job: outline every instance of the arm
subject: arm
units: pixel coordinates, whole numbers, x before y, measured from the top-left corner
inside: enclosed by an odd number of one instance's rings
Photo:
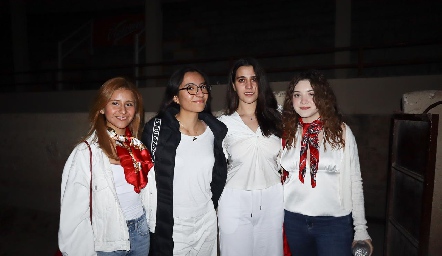
[[[69,157],[63,170],[61,189],[61,200],[60,223],[58,237],[60,251],[67,255],[96,255],[94,247],[94,238],[91,224],[89,204],[90,183],[89,150],[85,144],[81,142],[74,150]]]
[[[345,148],[349,163],[345,164],[351,169],[347,170],[350,174],[351,190],[352,212],[354,228],[355,231],[354,240],[371,240],[370,236],[368,235],[365,216],[364,198],[360,165],[357,146],[354,136],[348,125],[345,130]]]

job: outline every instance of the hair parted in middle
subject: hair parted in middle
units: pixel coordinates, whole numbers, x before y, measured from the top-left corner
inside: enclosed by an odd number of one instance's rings
[[[144,113],[142,96],[135,85],[130,81],[123,77],[116,77],[108,80],[101,86],[96,95],[89,112],[90,127],[88,133],[82,140],[90,136],[95,132],[97,141],[100,147],[108,157],[117,160],[119,159],[110,137],[107,132],[107,128],[105,115],[100,113],[106,106],[116,90],[123,89],[131,91],[134,97],[135,103],[135,114],[133,120],[128,126],[132,134],[132,136],[138,138],[141,133],[142,126],[141,125],[144,121]]]
[[[197,68],[192,66],[185,66],[178,69],[173,73],[169,79],[164,95],[162,102],[158,111],[157,117],[162,117],[167,108],[171,107],[180,110],[180,105],[173,101],[174,96],[178,95],[179,91],[179,87],[183,81],[186,73],[193,72],[199,73],[204,79],[206,85],[210,85],[208,77],[204,72]],[[211,90],[209,90],[208,98],[205,107],[203,111],[204,112],[212,114],[211,111]]]
[[[227,105],[225,111],[227,115],[231,115],[238,109],[239,103],[239,97],[233,87],[236,80],[236,74],[238,69],[243,66],[252,66],[257,78],[258,90],[258,97],[255,112],[259,126],[264,136],[269,136],[273,134],[279,137],[282,137],[281,114],[278,110],[278,106],[276,98],[269,84],[264,70],[256,59],[248,57],[249,58],[241,58],[234,63],[229,73],[226,100]]]
[[[294,109],[293,104],[293,96],[295,87],[300,81],[305,80],[309,81],[314,92],[314,96],[313,100],[318,110],[323,125],[324,139],[324,146],[327,141],[334,148],[345,147],[345,142],[343,136],[343,126],[342,116],[338,110],[337,101],[336,97],[329,83],[325,77],[324,74],[316,70],[310,70],[298,73],[291,81],[286,91],[285,99],[283,108],[282,119],[284,131],[283,137],[286,141],[286,148],[294,147],[297,139],[296,136],[299,125],[299,116]]]

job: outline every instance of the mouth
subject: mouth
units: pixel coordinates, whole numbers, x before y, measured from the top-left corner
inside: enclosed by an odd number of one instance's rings
[[[254,92],[245,92],[244,95],[249,96],[255,95],[254,94]]]
[[[311,107],[300,107],[301,110],[307,110]]]
[[[116,117],[117,119],[121,121],[124,121],[128,118],[126,117],[118,117],[120,116]]]

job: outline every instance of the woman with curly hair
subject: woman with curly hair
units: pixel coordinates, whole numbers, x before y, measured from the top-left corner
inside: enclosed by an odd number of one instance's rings
[[[361,174],[357,147],[355,138],[349,126],[344,123],[341,115],[338,111],[336,98],[330,85],[323,74],[315,70],[311,70],[297,75],[292,79],[286,92],[282,116],[284,131],[283,137],[284,147],[281,157],[281,165],[285,172],[284,191],[284,205],[285,211],[284,226],[289,246],[293,255],[341,256],[352,255],[351,249],[357,241],[364,240],[373,251],[371,239],[367,232]]]

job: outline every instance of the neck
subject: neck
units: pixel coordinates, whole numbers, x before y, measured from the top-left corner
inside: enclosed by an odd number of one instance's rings
[[[114,130],[117,135],[125,135],[125,134],[126,129],[125,128],[123,129],[118,128],[109,126],[107,127],[109,128],[113,130]]]
[[[187,127],[194,127],[199,121],[198,117],[198,113],[193,113],[195,112],[189,113],[181,111],[174,117],[181,123],[181,124]]]
[[[247,104],[240,102],[240,103],[238,107],[237,112],[240,116],[246,115],[244,116],[253,116],[255,115],[256,107],[256,100],[255,102],[251,104]]]

